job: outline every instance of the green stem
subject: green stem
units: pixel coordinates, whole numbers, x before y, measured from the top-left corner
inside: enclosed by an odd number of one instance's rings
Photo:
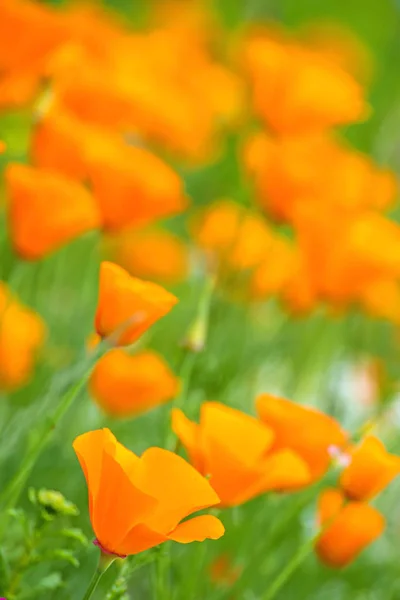
[[[116,556],[106,554],[101,551],[98,565],[94,574],[89,584],[89,586],[82,600],[89,600],[92,596],[101,578],[106,571],[116,558]]]
[[[318,533],[302,545],[293,557],[292,559],[273,581],[266,594],[262,598],[261,600],[273,600],[284,585],[290,578],[295,571],[308,556],[312,551],[316,542],[321,534],[319,530]]]
[[[85,386],[90,375],[92,368],[62,397],[62,398],[53,415],[48,418],[42,430],[38,435],[38,440],[34,447],[27,453],[23,462],[19,470],[2,495],[1,502],[4,506],[6,512],[15,506],[36,462],[53,435],[54,430],[64,415]]]
[[[94,574],[87,590],[84,597],[83,596],[83,600],[89,600],[92,596],[92,595],[96,588],[104,572],[98,568],[97,568]]]

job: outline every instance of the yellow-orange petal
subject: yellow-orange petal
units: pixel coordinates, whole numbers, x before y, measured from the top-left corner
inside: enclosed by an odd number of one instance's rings
[[[179,379],[173,374],[168,365],[158,354],[150,350],[131,355],[122,349],[115,348],[111,350],[101,357],[95,366],[89,382],[90,393],[95,400],[108,414],[118,417],[127,417],[139,414],[162,404],[172,399],[179,392]]]
[[[343,567],[349,564],[357,557],[359,553],[379,537],[385,529],[385,520],[382,514],[370,505],[360,502],[350,502],[339,511],[333,521],[321,535],[316,545],[316,551],[320,559],[329,566],[337,568]]]
[[[5,142],[4,142],[0,140],[0,154],[4,153],[6,150],[6,146]]]
[[[131,529],[119,544],[119,552],[121,556],[128,555],[134,555],[152,548],[169,539],[166,535],[160,533],[153,530],[144,524],[138,524]]]
[[[181,409],[173,408],[171,412],[171,427],[173,431],[187,451],[191,462],[196,469],[205,476],[204,467],[204,461],[203,450],[200,444],[200,428],[198,424],[190,420],[186,417]]]
[[[141,458],[141,475],[137,481],[140,488],[157,499],[159,503],[155,511],[145,522],[148,527],[165,535],[172,531],[182,519],[196,511],[218,504],[219,498],[207,480],[202,476],[188,463],[184,459],[173,453],[160,448],[150,448],[144,452]]]
[[[116,344],[125,345],[133,343],[154,323],[169,312],[177,302],[177,298],[162,287],[154,283],[145,281],[132,277],[121,267],[105,260],[100,267],[99,295],[95,321],[96,331],[102,338],[113,334],[117,335]]]
[[[90,515],[92,526],[98,540],[103,548],[112,553],[122,555],[120,544],[125,538],[130,530],[153,512],[157,504],[157,500],[132,483],[139,463],[137,457],[118,442],[108,429],[104,429],[86,433],[78,437],[73,444],[86,478],[89,492]]]
[[[256,403],[258,413],[262,421],[274,431],[275,437],[274,449],[288,448],[299,454],[308,464],[313,481],[317,479],[323,475],[329,466],[330,462],[329,446],[343,447],[347,441],[347,436],[337,421],[331,417],[316,409],[299,405],[292,401],[267,394],[263,394],[257,398]]]
[[[179,524],[168,536],[169,539],[184,544],[196,541],[200,542],[206,539],[211,539],[216,540],[223,536],[225,532],[225,528],[219,519],[212,515],[201,515],[185,521]]]
[[[6,181],[9,200],[9,215],[11,239],[14,247],[18,254],[27,259],[40,259],[65,244],[84,233],[100,226],[100,215],[96,204],[90,193],[81,185],[55,172],[36,169],[29,166],[14,163],[8,166],[6,172]]]
[[[366,501],[371,499],[384,489],[394,478],[400,474],[400,457],[389,453],[385,448],[382,442],[374,436],[367,436],[361,443],[352,450],[351,455],[351,462],[343,471],[340,478],[340,486],[349,498],[353,500],[362,500]]]

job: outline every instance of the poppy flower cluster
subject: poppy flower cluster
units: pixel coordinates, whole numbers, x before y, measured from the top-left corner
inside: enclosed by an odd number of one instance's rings
[[[380,536],[385,528],[385,520],[382,514],[374,507],[369,504],[392,480],[400,474],[400,457],[389,453],[379,439],[373,436],[367,436],[357,445],[346,450],[348,463],[343,470],[339,478],[338,488],[328,488],[321,493],[318,503],[318,519],[322,529],[322,533],[317,542],[316,550],[320,558],[329,565],[335,567],[343,567],[353,560],[361,551]]]
[[[394,173],[344,143],[334,128],[364,119],[368,114],[363,88],[350,67],[352,61],[340,60],[340,52],[327,52],[324,45],[294,39],[281,31],[261,31],[249,36],[244,49],[244,61],[250,78],[254,108],[264,128],[250,137],[243,149],[243,157],[260,205],[275,221],[289,224],[293,233],[293,248],[290,273],[284,277],[279,292],[289,308],[296,312],[309,311],[321,302],[340,310],[354,303],[375,316],[398,322],[399,276],[397,268],[399,252],[400,228],[384,213],[395,205],[398,193],[398,185]],[[283,245],[278,253],[266,255],[263,263],[253,274],[253,292],[258,299],[271,295],[269,270],[282,260],[284,274],[287,270],[287,248]],[[381,241],[385,240],[385,252],[380,252]],[[341,56],[349,58],[347,46]]]

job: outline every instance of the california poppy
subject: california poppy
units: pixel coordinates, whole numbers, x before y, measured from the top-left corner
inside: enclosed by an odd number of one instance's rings
[[[316,544],[316,551],[320,559],[330,566],[338,568],[346,566],[356,558],[358,554],[381,535],[385,527],[385,520],[382,514],[373,507],[363,502],[350,502],[346,504],[344,495],[337,489],[326,489],[320,496],[318,503],[318,522],[324,528]]]
[[[98,304],[95,319],[95,327],[97,332],[102,338],[114,334],[119,335],[115,341],[118,345],[127,345],[133,343],[154,323],[169,312],[178,301],[176,297],[159,285],[130,276],[123,268],[110,262],[104,261],[100,267],[99,293]]]
[[[359,445],[354,447],[350,452],[350,463],[343,471],[340,478],[340,485],[346,496],[352,500],[358,500],[363,501],[370,500],[383,490],[394,478],[400,474],[400,457],[389,453],[379,439],[373,436],[368,436],[363,439]]]
[[[215,402],[207,402],[202,405],[199,425],[187,419],[180,409],[174,409],[172,413],[172,428],[188,452],[192,464],[204,475],[209,475],[211,484],[219,495],[222,505],[227,506],[238,505],[262,493],[273,490],[282,491],[291,491],[306,485],[310,479],[309,471],[305,462],[294,451],[284,448],[273,453],[274,432],[255,418],[240,411]]]
[[[188,247],[179,237],[160,227],[153,227],[149,228],[129,230],[105,239],[105,248],[112,258],[132,275],[156,281],[175,283],[184,279],[187,274],[189,267]]]
[[[331,446],[343,447],[347,442],[347,435],[336,420],[316,409],[300,405],[292,401],[267,394],[261,394],[256,401],[257,411],[261,419],[274,433],[274,448],[278,450],[285,448],[290,448],[304,460],[310,469],[313,480],[320,478],[328,469],[330,462],[330,455],[329,450]]]
[[[89,509],[91,521],[98,545],[104,552],[123,557],[141,552],[170,540],[184,543],[220,538],[224,532],[223,524],[215,516],[203,515],[181,522],[194,512],[218,504],[219,498],[207,481],[183,459],[172,452],[159,448],[148,448],[140,458],[121,444],[107,428],[86,433],[76,438],[73,445],[86,479],[89,495]]]
[[[300,134],[323,131],[333,126],[346,124],[363,119],[368,112],[363,96],[363,90],[356,80],[325,53],[285,39],[257,33],[249,39],[245,49],[247,66],[253,87],[253,98],[255,110],[275,132],[282,134]]]
[[[37,313],[21,304],[4,283],[0,283],[0,389],[14,390],[27,383],[32,375],[37,355],[44,343],[46,332],[46,327],[42,319]]]
[[[90,379],[89,386],[91,394],[95,400],[107,413],[117,417],[129,417],[151,409],[170,400],[179,392],[179,380],[171,371],[167,363],[157,353],[148,350],[132,355],[121,349],[111,349],[96,363]]]
[[[8,165],[6,172],[6,182],[9,199],[9,214],[11,238],[14,247],[18,254],[25,258],[35,260],[43,257],[84,233],[100,226],[100,215],[93,197],[83,186],[53,171],[36,169],[26,165],[13,163]]]

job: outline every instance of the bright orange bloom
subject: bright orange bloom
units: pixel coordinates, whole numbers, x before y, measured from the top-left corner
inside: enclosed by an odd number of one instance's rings
[[[335,125],[341,125],[362,119],[366,116],[367,110],[361,87],[353,78],[325,53],[312,50],[304,46],[270,36],[254,35],[247,41],[246,54],[247,66],[253,86],[253,97],[255,110],[274,131],[283,134],[300,134],[324,131]]]
[[[188,272],[188,249],[185,243],[178,237],[164,229],[158,228],[146,229],[128,231],[106,240],[106,248],[110,248],[111,257],[132,275],[152,280],[175,283],[184,279]]]
[[[347,435],[340,426],[335,419],[314,408],[303,406],[289,400],[272,396],[268,394],[261,394],[256,401],[257,411],[261,420],[274,432],[275,437],[274,448],[278,450],[289,448],[298,454],[307,464],[311,472],[313,480],[320,478],[329,467],[331,458],[329,451],[331,446],[342,448],[347,442]]]
[[[0,388],[4,390],[13,390],[20,387],[28,382],[32,375],[37,354],[44,344],[46,333],[46,327],[40,316],[20,303],[12,294],[5,284],[0,282]]]
[[[297,454],[289,449],[283,448],[273,453],[274,432],[255,418],[240,411],[215,402],[207,402],[202,405],[199,425],[187,419],[180,409],[174,409],[172,415],[172,428],[187,450],[193,465],[204,475],[209,475],[211,484],[218,494],[224,506],[238,505],[262,493],[274,490],[279,491],[292,491],[309,483],[310,475],[306,464]]]
[[[273,235],[264,218],[261,216],[246,210],[236,203],[229,200],[222,200],[214,203],[206,209],[194,226],[194,236],[200,247],[209,252],[215,254],[224,265],[233,269],[250,269],[258,265],[265,256],[273,240]]]
[[[290,281],[296,271],[298,260],[295,244],[284,238],[276,236],[266,252],[264,259],[254,272],[251,283],[252,295],[257,298],[264,298],[282,292]]]
[[[11,236],[13,245],[18,254],[27,259],[39,259],[84,233],[100,226],[100,216],[95,202],[90,194],[84,187],[69,179],[55,172],[35,169],[25,165],[13,163],[9,165],[6,171],[6,181],[9,198],[9,212]]]
[[[172,399],[179,392],[179,380],[171,371],[167,363],[157,353],[148,350],[132,355],[121,349],[110,349],[97,363],[92,373],[89,384],[91,394],[95,400],[108,414],[118,417],[127,417],[136,415],[149,410]]]
[[[351,460],[350,464],[343,471],[340,478],[340,485],[346,496],[352,500],[366,501],[370,500],[382,491],[394,478],[400,474],[400,457],[387,452],[382,442],[374,436],[366,436],[361,443],[352,450],[350,454]]]
[[[318,504],[318,518],[320,525],[326,526],[318,540],[316,547],[317,554],[321,560],[330,566],[338,568],[346,566],[356,558],[358,554],[381,535],[385,527],[385,520],[381,513],[366,503],[360,502],[350,502],[345,505],[345,498],[339,490],[333,489],[328,489],[321,493]]]
[[[0,140],[0,154],[4,153],[6,150],[6,146],[5,142],[4,142]]]
[[[98,334],[103,338],[118,333],[118,339],[114,341],[120,345],[129,345],[135,341],[154,323],[169,312],[178,301],[176,297],[157,284],[132,277],[121,267],[105,260],[100,267],[99,297],[95,321],[95,327]]]
[[[194,512],[218,504],[218,497],[206,479],[201,476],[182,458],[169,451],[159,448],[148,448],[140,458],[121,444],[107,428],[86,433],[76,438],[73,445],[86,479],[89,495],[89,508],[91,523],[99,545],[103,551],[120,556],[137,554],[169,540],[185,543],[220,538],[224,532],[223,524],[214,516],[204,515],[180,522]]]

